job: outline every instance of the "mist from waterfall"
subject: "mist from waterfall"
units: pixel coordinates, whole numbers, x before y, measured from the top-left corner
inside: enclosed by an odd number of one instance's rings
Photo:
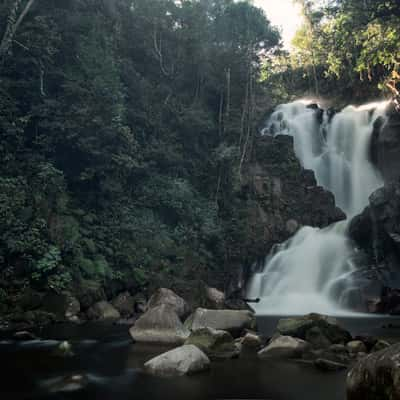
[[[285,243],[275,247],[266,259],[264,270],[254,275],[249,285],[248,296],[262,300],[253,306],[258,314],[267,315],[293,315],[317,312],[334,315],[343,315],[349,312],[346,306],[348,295],[354,287],[352,280],[352,273],[356,268],[351,262],[352,251],[346,234],[348,221],[368,204],[368,196],[383,184],[381,176],[369,160],[370,145],[374,122],[385,115],[386,102],[368,104],[360,107],[348,106],[339,113],[334,114],[313,108],[305,101],[297,101],[292,103],[280,105],[271,116],[264,129],[263,134],[275,136],[283,134],[293,136],[295,152],[304,168],[313,170],[318,183],[335,194],[336,204],[347,214],[348,220],[337,223],[323,229],[304,227]]]

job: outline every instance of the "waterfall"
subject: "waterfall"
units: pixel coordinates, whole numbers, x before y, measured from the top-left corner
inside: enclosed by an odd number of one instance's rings
[[[274,248],[266,259],[263,271],[254,275],[249,284],[248,297],[260,298],[260,302],[253,306],[258,314],[269,315],[295,315],[316,312],[334,315],[349,313],[346,307],[347,295],[352,288],[352,273],[356,269],[351,260],[352,251],[346,234],[348,221],[368,204],[368,196],[383,184],[380,174],[369,160],[370,143],[374,122],[380,117],[385,117],[386,102],[372,103],[359,107],[349,106],[336,115],[322,110],[305,101],[297,101],[292,103],[280,105],[273,113],[262,132],[266,135],[291,135],[294,140],[294,150],[303,167],[314,171],[318,183],[335,194],[336,203],[347,215],[348,219],[323,229],[308,227],[303,227],[288,241]]]

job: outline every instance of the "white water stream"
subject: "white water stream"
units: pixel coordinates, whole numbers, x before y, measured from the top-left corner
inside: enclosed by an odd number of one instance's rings
[[[352,312],[346,309],[346,294],[352,287],[352,272],[355,268],[350,261],[352,252],[346,234],[348,221],[368,204],[368,198],[371,193],[382,185],[382,179],[369,160],[370,141],[374,123],[378,117],[385,115],[386,102],[368,104],[360,107],[349,106],[329,120],[327,113],[323,114],[322,124],[318,120],[316,111],[307,107],[307,101],[299,101],[280,105],[272,115],[262,133],[275,136],[282,134],[293,136],[295,153],[304,167],[315,172],[317,182],[335,195],[336,203],[347,215],[348,219],[323,229],[303,227],[288,241],[274,249],[267,258],[262,272],[254,275],[249,285],[247,297],[252,298],[260,298],[260,302],[252,305],[259,315],[296,315],[316,312],[334,315],[342,315]]]

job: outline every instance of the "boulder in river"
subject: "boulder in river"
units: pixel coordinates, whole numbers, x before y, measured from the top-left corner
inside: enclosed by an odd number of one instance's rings
[[[239,356],[240,352],[240,346],[236,345],[233,338],[229,332],[210,328],[201,328],[192,332],[184,344],[193,344],[199,348],[211,358],[220,359],[233,358]]]
[[[282,335],[286,335],[296,337],[307,341],[307,336],[310,336],[310,331],[318,328],[318,334],[326,338],[331,344],[344,344],[348,342],[352,339],[351,334],[346,330],[340,327],[336,319],[319,314],[309,314],[305,316],[287,318],[279,320],[277,328],[278,332]]]
[[[165,377],[181,376],[183,375],[192,374],[209,369],[210,361],[205,353],[197,347],[193,345],[184,345],[162,354],[152,359],[145,363],[144,367],[146,371],[154,375]]]
[[[301,339],[288,336],[278,336],[273,338],[267,346],[258,352],[258,357],[263,359],[266,358],[300,358],[304,353],[310,349],[311,345],[307,342]]]
[[[88,317],[93,320],[116,320],[120,319],[120,314],[111,304],[106,301],[101,301],[96,303],[91,307],[89,309],[87,312]]]
[[[195,312],[185,321],[185,326],[192,331],[202,328],[212,328],[218,330],[224,330],[230,332],[235,337],[240,336],[245,329],[252,329],[255,325],[255,318],[252,312],[244,310],[213,310],[201,308],[197,308]]]
[[[130,330],[130,334],[135,341],[142,342],[164,343],[171,344],[182,344],[188,338],[190,333],[188,329],[184,326],[176,313],[174,308],[165,304],[161,304],[161,305],[151,308],[139,318]]]
[[[400,343],[377,352],[368,355],[358,360],[354,367],[350,371],[347,376],[347,400],[400,400]]]
[[[190,310],[188,305],[185,300],[169,289],[164,288],[160,288],[151,296],[146,306],[146,312],[152,308],[162,305],[162,304],[167,305],[173,309],[180,318],[183,318],[189,314]]]

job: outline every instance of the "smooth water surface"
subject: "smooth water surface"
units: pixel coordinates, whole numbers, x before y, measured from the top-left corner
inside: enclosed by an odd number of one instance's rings
[[[210,371],[192,376],[179,378],[156,378],[143,373],[142,368],[144,362],[168,349],[167,348],[132,343],[126,326],[98,325],[88,324],[83,326],[57,325],[40,333],[46,340],[22,343],[0,341],[0,357],[2,364],[0,391],[0,398],[7,400],[68,400],[133,400],[140,399],[148,400],[169,399],[180,400],[235,399],[302,400],[344,400],[346,371],[331,373],[319,372],[309,365],[292,361],[285,362],[258,360],[255,353],[244,353],[239,359],[217,362],[213,362]],[[400,319],[375,317],[376,318],[352,318],[342,319],[341,323],[352,330],[352,334],[371,334],[391,337],[395,336],[400,337],[400,329],[382,329],[382,325],[400,323]],[[83,375],[88,382],[87,386],[79,390],[62,391],[60,381],[74,375]],[[278,317],[258,318],[259,328],[265,336],[271,336],[275,330]],[[70,340],[75,356],[65,358],[57,356],[53,351],[60,340]]]

